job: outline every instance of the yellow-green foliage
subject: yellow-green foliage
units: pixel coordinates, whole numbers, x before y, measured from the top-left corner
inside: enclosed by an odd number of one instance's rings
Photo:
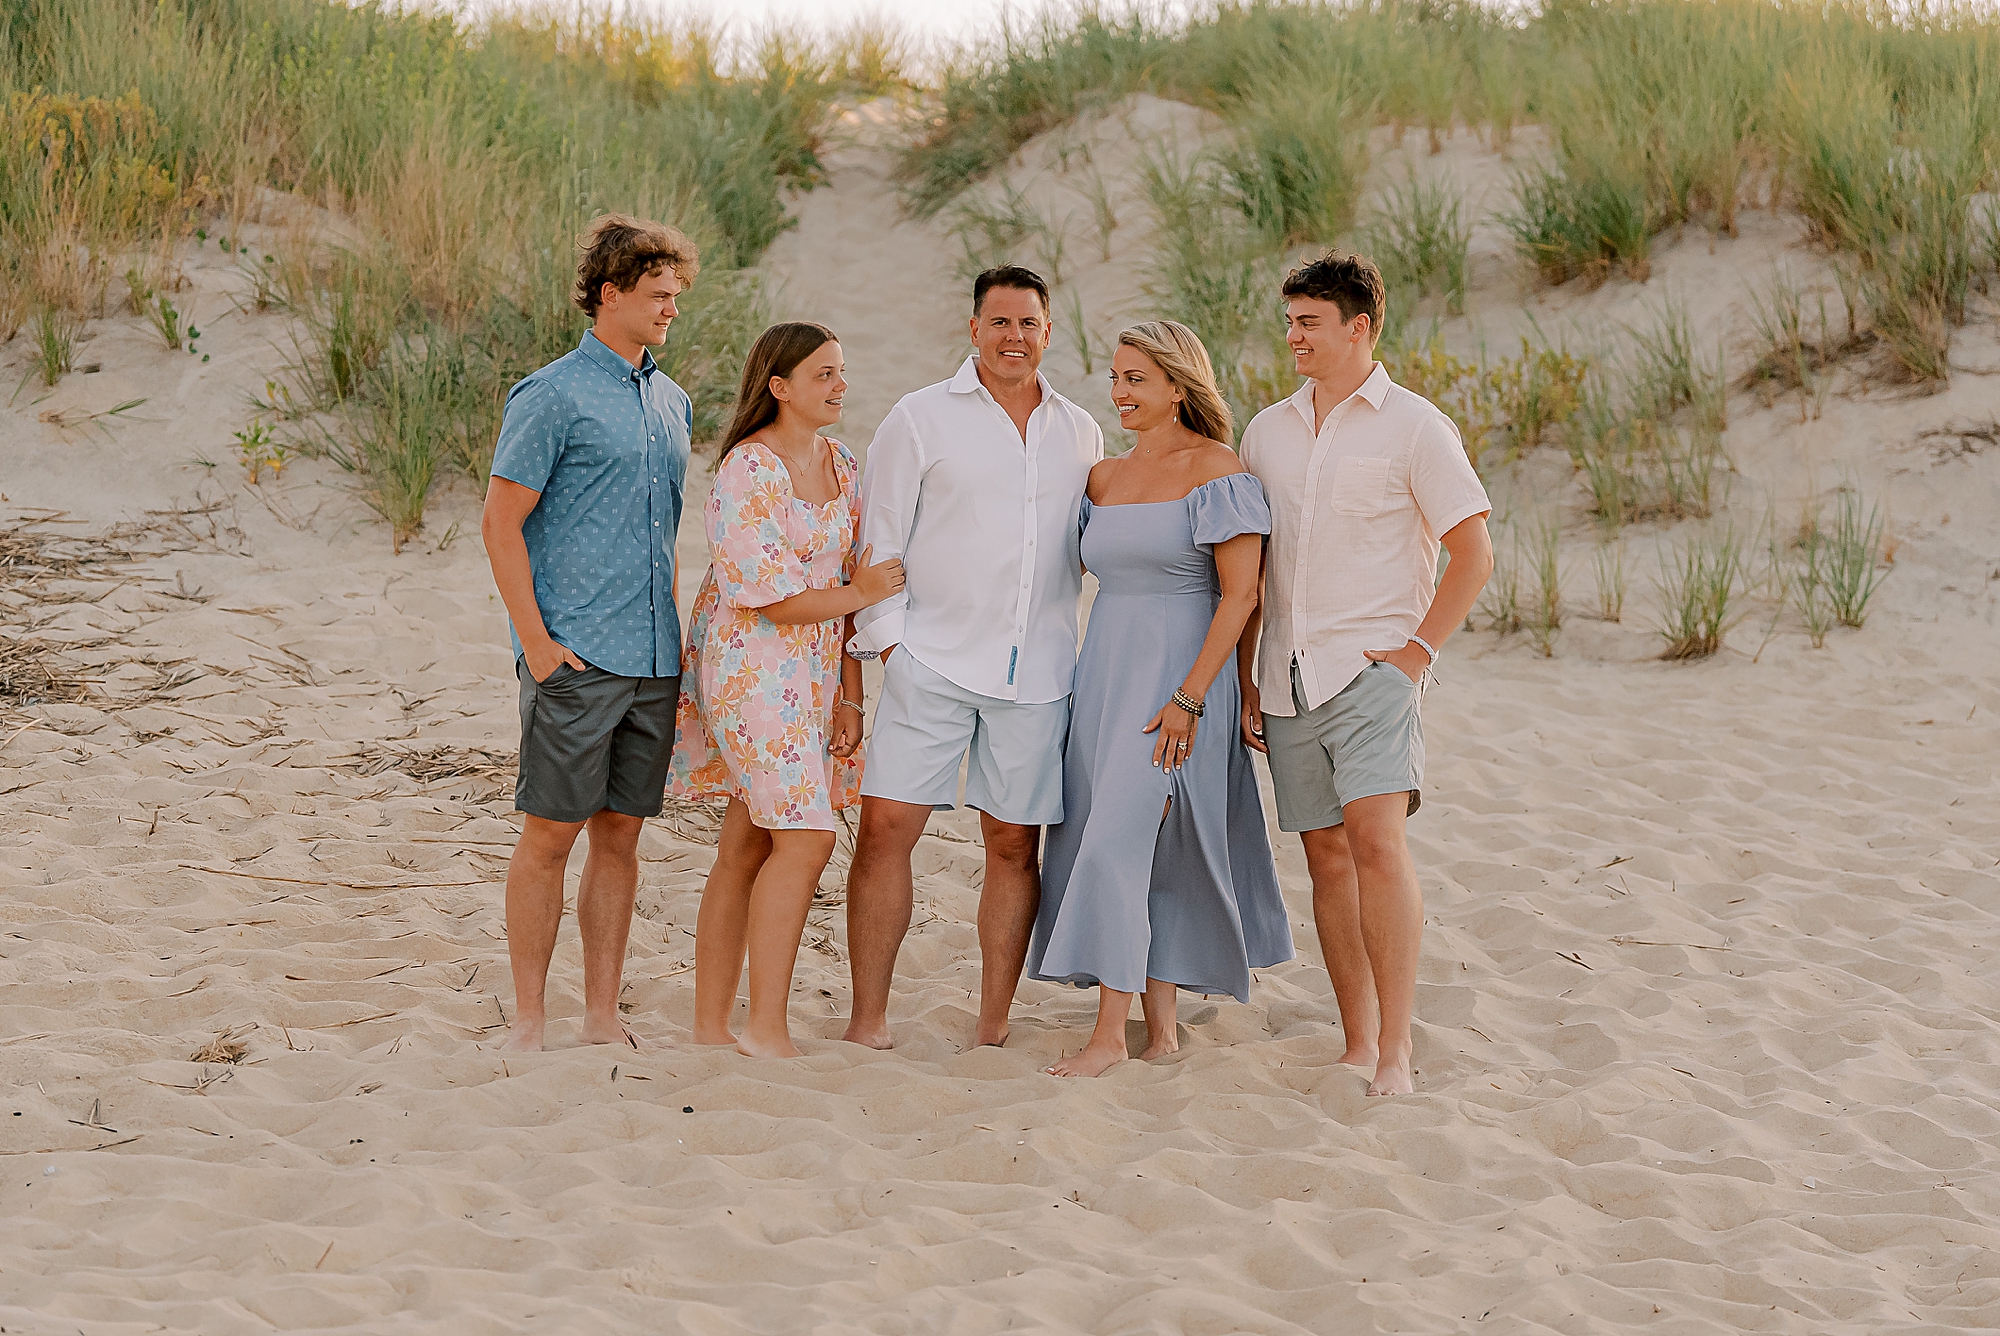
[[[1474,467],[1484,472],[1547,442],[1552,432],[1562,430],[1576,418],[1589,363],[1563,350],[1533,347],[1524,336],[1519,355],[1476,364],[1451,356],[1436,337],[1399,350],[1384,349],[1380,355],[1393,380],[1437,404],[1456,423]]]

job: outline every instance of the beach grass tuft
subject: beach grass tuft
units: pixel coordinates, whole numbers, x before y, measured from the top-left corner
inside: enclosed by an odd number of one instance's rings
[[[1738,618],[1735,610],[1744,565],[1740,543],[1728,528],[1694,533],[1676,552],[1662,554],[1655,586],[1659,601],[1657,628],[1667,645],[1661,656],[1672,661],[1709,657],[1720,650],[1726,633]]]

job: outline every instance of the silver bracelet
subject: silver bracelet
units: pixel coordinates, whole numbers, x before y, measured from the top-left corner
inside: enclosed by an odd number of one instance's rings
[[[1410,641],[1417,644],[1427,652],[1430,667],[1434,667],[1439,658],[1439,651],[1419,635],[1412,634],[1408,637]]]
[[[853,708],[859,713],[863,714],[865,719],[865,712],[860,705],[843,697],[836,704],[836,708],[843,706]]]

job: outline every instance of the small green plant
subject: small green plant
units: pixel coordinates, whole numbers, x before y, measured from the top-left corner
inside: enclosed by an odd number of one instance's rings
[[[165,293],[151,292],[145,308],[147,319],[170,351],[181,351],[185,347],[189,336],[182,322],[183,318],[181,313]]]
[[[1581,276],[1594,285],[1603,283],[1619,268],[1636,283],[1650,277],[1650,240],[1654,225],[1644,184],[1610,171],[1585,171],[1580,161],[1572,160],[1569,172],[1546,166],[1531,168],[1516,178],[1516,207],[1501,218],[1523,256],[1532,263],[1542,281],[1553,286]]]
[[[1832,609],[1841,624],[1858,629],[1864,624],[1870,599],[1888,572],[1881,563],[1884,522],[1878,505],[1865,504],[1858,490],[1844,486],[1837,495],[1833,526],[1824,538],[1826,592]]]
[[[1521,547],[1518,526],[1509,524],[1506,542],[1494,541],[1494,569],[1481,595],[1479,610],[1488,618],[1489,628],[1504,636],[1521,630],[1525,623],[1521,597]]]
[[[1082,192],[1091,208],[1098,241],[1101,261],[1108,263],[1112,257],[1112,236],[1118,225],[1118,220],[1102,175],[1094,169]]]
[[[1752,322],[1757,335],[1758,356],[1743,378],[1744,386],[1764,389],[1772,399],[1789,391],[1799,392],[1801,423],[1818,416],[1830,382],[1829,369],[1838,352],[1829,322],[1824,291],[1816,294],[1816,307],[1809,310],[1806,295],[1788,273],[1781,272],[1764,291],[1752,294]]]
[[[1671,660],[1684,660],[1711,656],[1720,650],[1727,632],[1737,619],[1733,610],[1743,569],[1741,549],[1733,533],[1725,530],[1694,535],[1676,554],[1661,556],[1660,574],[1655,583],[1659,599],[1658,631],[1668,644],[1661,657]]]
[[[1561,528],[1559,517],[1551,515],[1538,522],[1532,534],[1532,557],[1537,596],[1535,607],[1527,626],[1534,644],[1544,657],[1550,657],[1563,620],[1560,551]]]
[[[262,470],[268,467],[276,479],[292,456],[292,450],[285,444],[275,439],[268,425],[260,421],[253,421],[247,427],[233,433],[239,457],[252,484],[259,484]]]
[[[1388,192],[1377,215],[1364,228],[1364,239],[1390,290],[1391,304],[1413,303],[1434,290],[1443,294],[1448,315],[1463,314],[1466,294],[1471,226],[1462,197],[1443,177],[1422,178],[1412,169],[1407,178]]]
[[[1599,542],[1592,554],[1599,616],[1601,620],[1613,623],[1622,622],[1622,613],[1627,590],[1627,565],[1625,544],[1621,541]]]
[[[1548,347],[1534,348],[1523,335],[1519,358],[1499,358],[1485,374],[1496,403],[1498,414],[1512,432],[1511,452],[1517,456],[1539,447],[1551,430],[1565,428],[1575,419],[1581,407],[1584,382],[1590,371],[1590,363],[1565,351]]]
[[[1084,375],[1089,376],[1094,374],[1094,362],[1092,338],[1079,293],[1072,289],[1067,293],[1063,309],[1065,332],[1075,347]]]
[[[1046,229],[1046,223],[1017,189],[1003,183],[1001,198],[993,202],[975,198],[963,201],[953,210],[949,232],[961,245],[958,275],[965,282],[988,268],[1024,259],[1026,243]]]
[[[1823,648],[1828,634],[1839,619],[1827,594],[1827,544],[1819,528],[1819,517],[1815,512],[1803,528],[1799,542],[1801,558],[1792,582],[1798,606],[1813,648]]]
[[[76,348],[82,337],[83,323],[81,318],[61,307],[46,306],[37,311],[32,323],[33,357],[31,372],[38,373],[45,386],[52,387],[65,375],[74,369]]]

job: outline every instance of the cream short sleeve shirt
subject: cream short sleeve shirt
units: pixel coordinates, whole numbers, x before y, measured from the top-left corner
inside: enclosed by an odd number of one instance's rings
[[[1295,713],[1289,666],[1297,660],[1307,710],[1316,708],[1353,681],[1369,663],[1365,650],[1400,648],[1418,628],[1435,594],[1439,538],[1466,519],[1489,512],[1491,505],[1451,420],[1428,400],[1393,383],[1379,362],[1363,385],[1314,428],[1314,383],[1308,380],[1293,396],[1258,413],[1245,431],[1239,454],[1269,495],[1273,517],[1256,673],[1264,713],[1285,717]]]

